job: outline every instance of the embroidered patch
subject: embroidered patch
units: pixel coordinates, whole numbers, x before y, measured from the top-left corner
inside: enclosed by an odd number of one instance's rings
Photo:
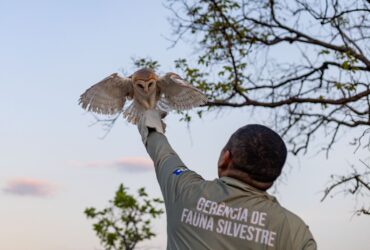
[[[177,169],[172,173],[177,176],[183,173],[184,172],[189,171],[189,169],[185,167],[181,167]]]

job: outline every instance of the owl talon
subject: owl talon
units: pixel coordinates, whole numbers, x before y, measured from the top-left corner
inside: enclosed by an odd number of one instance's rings
[[[161,111],[161,109],[159,112],[161,119],[165,118],[168,114],[169,113],[165,111]]]

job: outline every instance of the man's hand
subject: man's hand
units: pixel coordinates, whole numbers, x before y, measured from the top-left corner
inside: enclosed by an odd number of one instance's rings
[[[151,109],[146,111],[145,111],[138,124],[138,129],[141,135],[144,145],[146,145],[147,139],[148,136],[150,131],[153,130],[163,134],[165,133],[166,124],[161,120],[166,114],[167,113],[156,110]]]

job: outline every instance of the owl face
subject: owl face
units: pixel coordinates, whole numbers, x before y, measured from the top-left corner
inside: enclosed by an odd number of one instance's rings
[[[132,76],[133,84],[135,91],[142,94],[143,95],[148,96],[152,94],[156,91],[156,83],[158,79],[158,76],[151,69],[147,69],[145,68],[135,72]]]
[[[135,90],[144,95],[151,95],[154,91],[155,93],[156,85],[156,81],[154,80],[137,80],[135,81],[134,82],[134,86]]]

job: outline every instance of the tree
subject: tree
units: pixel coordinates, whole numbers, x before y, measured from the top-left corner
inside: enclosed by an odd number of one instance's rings
[[[370,166],[361,160],[362,166],[357,166],[351,165],[351,172],[346,175],[331,175],[331,181],[328,186],[324,191],[324,195],[320,201],[324,201],[333,191],[338,189],[346,194],[350,194],[356,197],[364,197],[362,196],[368,197],[370,193]],[[365,203],[365,204],[359,206],[359,207],[356,211],[356,215],[370,215],[370,209],[369,205]]]
[[[138,199],[126,192],[127,188],[122,184],[121,184],[115,194],[114,199],[109,201],[110,206],[100,211],[93,207],[86,208],[84,212],[87,218],[97,221],[93,224],[93,228],[105,249],[110,250],[130,250],[134,249],[138,242],[154,237],[155,235],[151,228],[151,219],[157,218],[165,212],[161,209],[156,208],[156,205],[164,203],[160,198],[150,199],[149,198],[143,187],[138,190]]]
[[[185,75],[186,79],[205,92],[210,100],[199,113],[226,107],[239,108],[268,109],[272,111],[271,122],[288,143],[292,154],[306,153],[315,135],[325,134],[326,145],[322,148],[327,154],[338,139],[338,135],[346,131],[359,131],[358,136],[354,137],[354,143],[357,147],[364,146],[367,151],[370,146],[370,0],[352,0],[346,1],[332,0],[168,0],[168,7],[172,12],[171,22],[174,34],[173,47],[181,40],[191,41],[197,54],[197,60],[178,59],[174,65]],[[332,182],[325,193],[325,197],[338,187],[343,187],[343,191],[354,194],[359,192],[370,196],[368,170],[361,172],[356,170],[347,176],[333,176]],[[370,207],[358,210],[364,214],[369,214]],[[342,186],[353,182],[355,189]],[[190,115],[184,114],[187,120],[191,119]],[[365,138],[368,142],[362,145]]]
[[[354,135],[352,143],[359,148],[370,150],[370,0],[350,0],[346,1],[334,0],[167,0],[168,9],[173,13],[170,19],[174,34],[173,47],[181,40],[190,41],[197,55],[195,60],[179,59],[175,61],[175,66],[187,80],[206,93],[210,101],[198,113],[199,117],[205,112],[227,108],[237,108],[266,109],[271,112],[270,122],[284,138],[293,154],[306,153],[314,138],[323,136],[326,142],[323,148],[327,156],[341,133],[351,131]],[[342,182],[342,178],[354,181],[351,175],[366,177],[367,172],[355,171],[346,176],[332,178],[335,189],[343,186],[343,191],[351,193],[352,189],[347,189],[343,185],[349,182]],[[145,66],[159,68],[159,63],[153,60],[138,59],[133,63],[138,67]],[[370,195],[370,190],[365,187],[370,184],[365,177],[363,182],[355,182],[363,189],[355,189],[366,195]],[[191,113],[184,112],[182,120],[191,121]],[[333,188],[326,189],[330,194]]]

